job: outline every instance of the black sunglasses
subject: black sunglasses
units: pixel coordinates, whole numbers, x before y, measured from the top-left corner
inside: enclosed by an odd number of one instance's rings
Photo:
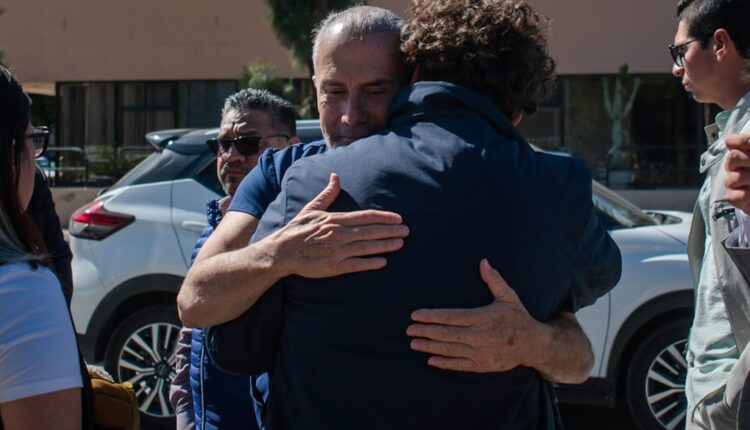
[[[668,49],[671,56],[675,65],[681,68],[685,67],[684,66],[684,58],[687,50],[685,49],[689,44],[699,40],[700,39],[692,39],[681,44],[677,45],[672,44],[668,45]]]
[[[49,137],[50,133],[48,127],[33,127],[31,132],[24,135],[25,138],[32,140],[34,150],[34,154],[35,158],[39,158],[44,155],[48,147],[49,141]]]
[[[239,136],[233,139],[209,139],[206,142],[209,147],[216,155],[228,153],[233,144],[239,153],[244,156],[251,156],[257,154],[259,150],[259,144],[264,139],[276,137],[283,137],[288,139],[290,137],[285,134],[271,134],[273,135],[261,136]]]

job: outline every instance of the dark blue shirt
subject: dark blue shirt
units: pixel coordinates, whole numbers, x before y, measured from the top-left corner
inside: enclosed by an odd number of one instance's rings
[[[233,198],[229,211],[237,211],[249,214],[256,218],[260,219],[267,208],[280,192],[282,179],[286,171],[293,162],[301,158],[325,152],[327,148],[325,141],[320,141],[296,144],[282,149],[270,148],[265,151],[259,159],[258,163],[242,181]]]

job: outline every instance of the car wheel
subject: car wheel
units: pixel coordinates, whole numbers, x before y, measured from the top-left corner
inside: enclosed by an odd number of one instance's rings
[[[687,406],[684,389],[687,370],[685,355],[690,324],[690,320],[683,318],[658,325],[645,336],[633,356],[627,371],[626,394],[629,407],[634,419],[643,430],[684,429]]]
[[[169,386],[175,374],[175,349],[181,327],[175,306],[154,306],[137,311],[123,321],[113,334],[105,353],[105,368],[118,382],[127,382],[132,383],[141,413],[141,418],[145,428],[175,428],[174,413],[169,400]]]

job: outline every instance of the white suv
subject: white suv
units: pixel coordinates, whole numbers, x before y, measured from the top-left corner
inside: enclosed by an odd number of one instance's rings
[[[180,326],[175,307],[175,297],[183,279],[196,240],[206,224],[205,203],[223,193],[215,172],[215,158],[204,142],[218,130],[179,130],[150,133],[146,138],[157,150],[97,199],[71,216],[69,227],[75,289],[72,310],[84,353],[89,361],[101,362],[118,380],[132,382],[143,413],[144,425],[173,427],[173,413],[168,401],[168,386],[174,370],[174,347]],[[559,387],[560,401],[613,407],[626,400],[635,419],[644,428],[673,428],[684,419],[685,404],[683,390],[685,374],[684,347],[693,307],[692,285],[685,249],[691,217],[689,213],[642,211],[595,182],[593,200],[623,255],[623,276],[617,287],[594,305],[577,314],[594,347],[596,362],[590,380],[584,385]],[[318,121],[298,121],[298,133],[304,142],[321,138]]]

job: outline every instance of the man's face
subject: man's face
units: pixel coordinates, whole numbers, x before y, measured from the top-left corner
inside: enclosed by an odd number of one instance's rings
[[[313,79],[316,89],[322,132],[330,147],[342,146],[386,128],[389,104],[398,89],[408,83],[406,67],[401,60],[398,49],[399,38],[397,34],[376,33],[354,38],[343,35],[338,26],[334,26],[321,36],[316,63],[316,73]]]
[[[689,42],[694,39],[688,32],[688,26],[684,21],[680,21],[674,40],[675,47],[684,44],[680,49],[684,56],[683,67],[673,65],[672,72],[674,76],[681,78],[685,90],[692,94],[695,100],[702,103],[717,103],[717,89],[722,87],[716,81],[716,63],[711,46],[711,41],[704,49],[699,40]]]
[[[260,141],[258,152],[253,155],[246,156],[241,154],[233,143],[225,152],[220,146],[217,156],[217,175],[224,189],[228,194],[233,195],[242,180],[246,175],[257,163],[259,155],[268,147],[284,147],[288,145],[289,139],[282,137],[268,137]],[[219,140],[231,140],[241,136],[268,136],[285,132],[278,130],[274,130],[270,115],[262,111],[249,109],[240,111],[230,110],[223,116],[217,138]]]

